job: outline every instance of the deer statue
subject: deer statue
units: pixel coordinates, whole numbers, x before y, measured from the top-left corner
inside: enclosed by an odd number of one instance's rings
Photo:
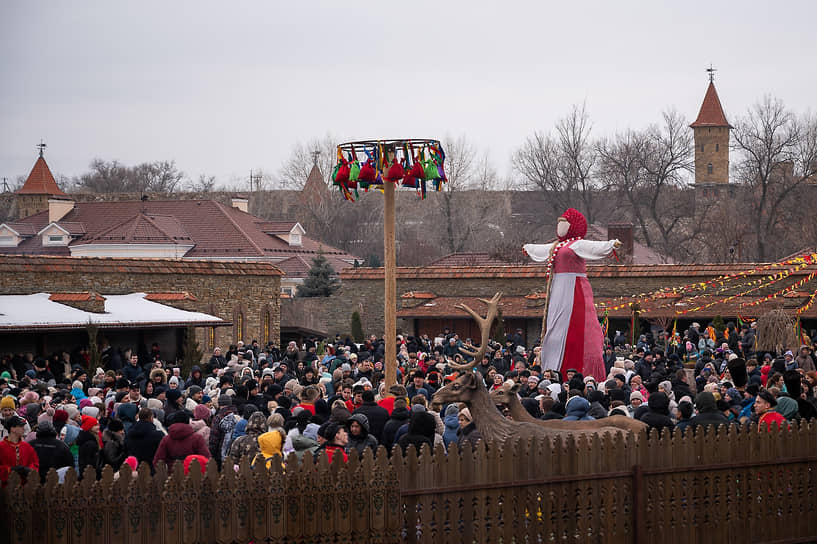
[[[614,415],[606,418],[589,421],[564,421],[559,419],[541,420],[533,417],[523,406],[517,394],[521,386],[509,379],[500,387],[491,391],[489,395],[493,403],[497,405],[502,405],[508,408],[510,416],[516,421],[525,421],[535,423],[543,427],[560,430],[577,431],[590,431],[608,427],[615,427],[624,431],[637,433],[646,429],[647,425],[640,421],[626,416]]]
[[[481,333],[480,347],[475,350],[462,350],[474,359],[467,364],[448,363],[453,368],[460,371],[460,375],[452,382],[438,390],[434,395],[432,401],[441,404],[456,402],[464,403],[469,408],[474,424],[484,440],[501,444],[509,440],[552,437],[559,435],[575,434],[583,431],[570,431],[546,427],[530,421],[516,421],[505,418],[497,409],[480,377],[472,370],[485,354],[490,338],[490,329],[498,311],[498,303],[502,293],[496,293],[491,300],[478,299],[489,307],[487,314],[484,318],[463,303],[456,306],[470,315],[478,323]],[[587,430],[588,434],[594,434],[602,431],[615,433],[621,430],[614,427],[604,427],[597,429]]]

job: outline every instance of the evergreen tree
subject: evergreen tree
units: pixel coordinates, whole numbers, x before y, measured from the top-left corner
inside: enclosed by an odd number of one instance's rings
[[[363,343],[364,337],[360,313],[356,311],[352,313],[351,320],[351,333],[353,338],[356,343]]]
[[[303,284],[299,285],[296,292],[296,296],[301,297],[328,297],[340,287],[339,282],[331,265],[321,252],[312,260],[312,266],[308,273],[308,277],[304,280]]]
[[[187,376],[191,371],[193,366],[201,364],[203,354],[199,348],[199,343],[196,341],[195,330],[194,326],[188,326],[186,331],[182,365],[182,375]]]
[[[378,255],[374,254],[371,254],[366,260],[367,266],[373,268],[378,268],[382,266],[381,261]]]
[[[715,330],[719,332],[726,330],[726,325],[721,315],[719,314],[715,316],[712,322],[712,325]]]

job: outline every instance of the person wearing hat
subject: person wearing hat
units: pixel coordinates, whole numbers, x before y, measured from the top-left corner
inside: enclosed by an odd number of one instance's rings
[[[12,471],[17,472],[23,477],[32,470],[39,470],[39,458],[34,448],[22,439],[25,434],[25,419],[15,415],[4,420],[3,424],[8,434],[0,443],[0,483],[5,486]]]
[[[211,456],[216,459],[220,469],[223,458],[227,455],[232,438],[232,434],[235,426],[240,418],[230,396],[223,392],[218,398],[218,410],[212,419],[209,443],[208,445]]]
[[[168,433],[159,444],[153,459],[154,467],[159,461],[163,461],[168,465],[168,469],[172,468],[173,464],[176,460],[183,460],[189,455],[200,455],[208,459],[210,458],[210,452],[202,436],[194,431],[187,412],[183,410],[178,410],[167,419]]]
[[[5,426],[4,423],[13,416],[17,416],[15,398],[10,395],[5,395],[0,402],[0,441],[8,436],[8,430]],[[31,430],[28,422],[24,420],[25,424],[25,431],[23,436],[27,436]]]
[[[695,407],[697,411],[696,415],[690,419],[688,427],[694,430],[700,427],[706,428],[711,427],[716,429],[721,425],[729,425],[729,420],[723,413],[718,410],[717,402],[713,393],[705,391],[698,394],[695,399]]]
[[[321,451],[325,451],[328,457],[329,464],[331,464],[335,455],[341,455],[344,462],[348,462],[348,457],[345,451],[348,441],[348,435],[345,427],[336,422],[329,420],[320,426],[317,435],[325,440],[316,451],[315,461],[319,458]]]
[[[99,436],[100,428],[99,422],[96,418],[86,415],[82,415],[80,429],[76,441],[78,449],[78,461],[79,475],[80,479],[84,477],[84,473],[87,467],[91,467],[95,470],[97,466],[99,452],[101,445],[101,441]]]
[[[476,448],[477,442],[482,438],[474,423],[469,408],[464,408],[459,411],[458,418],[460,427],[459,434],[457,441],[460,448],[467,444]]]
[[[758,432],[765,430],[770,431],[780,429],[786,423],[786,419],[781,414],[776,411],[777,401],[772,393],[764,389],[758,393],[755,399],[754,406],[754,410],[758,417]]]
[[[125,438],[125,443],[126,455],[136,457],[138,463],[146,462],[150,465],[152,474],[154,472],[153,459],[161,441],[165,436],[163,432],[157,429],[154,423],[154,412],[148,407],[139,409],[137,420],[126,433]]]
[[[42,421],[37,425],[36,438],[29,443],[34,449],[37,454],[39,462],[39,470],[41,483],[44,483],[49,470],[53,468],[56,470],[65,467],[74,467],[74,458],[68,445],[57,437],[57,432],[53,424],[47,421]]]
[[[100,479],[104,465],[110,465],[114,472],[118,471],[127,456],[125,442],[125,429],[121,420],[117,419],[111,419],[102,434],[103,445],[99,453],[99,458],[97,472]]]

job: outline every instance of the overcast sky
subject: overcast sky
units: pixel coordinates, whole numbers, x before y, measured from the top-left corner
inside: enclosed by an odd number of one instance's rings
[[[693,121],[705,92],[710,61],[717,68],[716,85],[730,122],[767,92],[801,113],[814,108],[817,85],[815,27],[817,3],[806,1],[766,2],[650,2],[610,1],[588,2],[442,1],[382,2],[244,1],[234,2],[133,0],[125,2],[7,0],[0,3],[0,177],[15,178],[30,172],[41,137],[47,144],[46,156],[54,174],[79,175],[95,157],[130,164],[171,158],[190,176],[215,175],[221,185],[259,168],[275,172],[290,155],[294,144],[330,134],[339,139],[466,136],[479,148],[485,150],[502,175],[510,172],[510,155],[534,130],[547,130],[575,104],[585,101],[598,136],[659,121],[661,110],[673,107]]]

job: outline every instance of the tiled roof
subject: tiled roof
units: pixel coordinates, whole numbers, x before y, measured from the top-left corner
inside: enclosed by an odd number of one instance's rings
[[[410,307],[398,309],[396,317],[403,318],[470,318],[469,314],[455,306],[459,304],[464,304],[480,313],[486,306],[476,297],[438,297],[423,303]],[[533,305],[522,296],[505,296],[500,300],[499,305],[503,318],[529,318],[542,317],[544,309],[543,305]]]
[[[282,261],[276,262],[276,266],[281,269],[286,277],[306,277],[311,266],[302,256],[293,256]]]
[[[196,301],[197,299],[194,295],[188,292],[182,292],[180,293],[147,293],[145,297],[143,297],[147,300],[156,301],[178,301],[185,300]]]
[[[79,273],[98,273],[102,271],[109,273],[154,274],[180,274],[223,275],[273,276],[282,275],[281,271],[272,264],[260,262],[216,261],[193,260],[117,258],[97,258],[32,255],[0,255],[0,274],[18,272]]]
[[[711,278],[757,267],[757,263],[745,264],[705,264],[683,265],[660,264],[652,265],[605,265],[588,267],[587,272],[588,277],[611,278],[665,277],[670,278],[702,277]],[[541,264],[531,265],[481,266],[459,267],[397,267],[397,277],[402,280],[417,279],[462,279],[491,278],[516,279],[529,278],[545,278],[545,266]],[[383,268],[346,268],[340,275],[343,280],[383,279]],[[796,275],[808,275],[814,267],[808,267],[793,273]],[[769,275],[769,270],[754,273],[750,275]]]
[[[140,220],[145,229],[150,222],[154,231],[144,233],[148,238],[160,231],[171,238],[183,234],[189,237],[195,245],[184,257],[203,259],[228,258],[262,260],[267,259],[278,260],[301,254],[308,260],[322,251],[337,269],[351,265],[343,260],[353,260],[357,257],[303,235],[301,246],[291,246],[276,236],[271,236],[259,228],[257,217],[211,200],[182,200],[160,201],[144,201],[80,202],[57,224],[70,223],[83,223],[88,236],[74,241],[70,245],[80,245],[104,232],[112,233],[126,230],[123,221],[141,214],[153,221]],[[18,247],[4,247],[0,249],[4,254],[70,254],[69,247],[42,246],[39,237],[22,241]],[[17,231],[17,225],[33,225],[37,232],[48,223],[48,212],[44,211],[10,224]]]
[[[79,293],[50,293],[49,300],[56,302],[74,302],[97,301],[105,300],[106,298],[94,292],[81,292]]]
[[[428,264],[435,266],[447,266],[500,265],[507,264],[506,262],[499,259],[486,252],[482,253],[478,252],[464,252],[462,253],[453,253],[444,256]]]
[[[702,104],[697,119],[689,126],[694,128],[701,127],[727,127],[731,128],[726,118],[713,82],[710,82]]]
[[[259,229],[266,233],[281,234],[288,234],[297,223],[294,221],[256,221],[255,223]]]
[[[101,242],[111,242],[132,244],[149,243],[166,243],[170,244],[191,243],[191,237],[173,216],[150,215],[140,212],[136,215],[128,218],[104,231],[88,236],[78,241],[75,245],[91,244]]]
[[[17,192],[17,194],[32,194],[56,196],[67,196],[58,186],[44,158],[41,155],[37,160],[24,184]]]

